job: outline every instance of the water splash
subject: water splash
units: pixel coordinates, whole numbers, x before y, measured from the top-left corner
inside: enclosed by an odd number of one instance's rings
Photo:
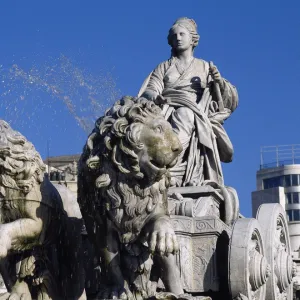
[[[56,124],[59,117],[60,119],[60,129],[63,121],[63,117],[66,110],[73,116],[79,126],[88,134],[93,127],[94,121],[103,114],[106,107],[110,106],[120,95],[120,91],[116,87],[116,83],[110,72],[96,76],[78,66],[65,56],[63,55],[55,59],[50,58],[43,64],[33,65],[28,71],[16,64],[7,69],[0,65],[0,117],[5,119],[13,125],[17,122],[20,128],[24,126],[37,128],[39,123],[45,115],[51,115],[50,123]]]

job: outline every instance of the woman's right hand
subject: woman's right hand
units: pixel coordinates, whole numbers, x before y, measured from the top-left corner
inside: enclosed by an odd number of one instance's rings
[[[168,98],[163,97],[162,95],[158,95],[154,101],[156,105],[160,105],[158,106],[166,104],[170,102]]]

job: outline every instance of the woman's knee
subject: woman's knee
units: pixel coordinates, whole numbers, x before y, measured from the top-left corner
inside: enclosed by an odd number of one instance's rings
[[[182,119],[192,121],[194,121],[194,115],[193,111],[189,108],[185,107],[181,107],[176,110],[176,114]]]

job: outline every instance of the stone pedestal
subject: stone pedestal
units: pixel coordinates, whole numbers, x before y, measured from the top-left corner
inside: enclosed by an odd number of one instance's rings
[[[182,216],[171,216],[173,225],[180,245],[180,251],[177,257],[177,263],[180,270],[183,286],[186,291],[192,293],[199,293],[211,291],[216,292],[220,291],[220,277],[221,275],[219,271],[220,267],[218,264],[219,259],[218,254],[225,251],[227,254],[226,242],[220,244],[220,240],[224,234],[227,235],[230,230],[221,220],[216,217],[202,217],[194,218]]]

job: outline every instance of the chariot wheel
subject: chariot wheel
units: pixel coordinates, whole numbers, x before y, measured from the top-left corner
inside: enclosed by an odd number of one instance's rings
[[[270,265],[271,274],[266,286],[267,286],[266,295],[266,299],[271,300],[293,300],[293,287],[292,283],[293,263],[291,253],[291,249],[288,231],[288,227],[286,217],[286,213],[280,204],[269,203],[261,205],[258,210],[257,215],[258,222],[259,222],[263,232],[266,249],[266,257]]]
[[[269,275],[269,268],[265,255],[264,243],[260,227],[258,221],[254,219],[243,218],[236,221],[233,227],[229,249],[229,287],[233,299],[265,300],[266,288],[266,282]]]

